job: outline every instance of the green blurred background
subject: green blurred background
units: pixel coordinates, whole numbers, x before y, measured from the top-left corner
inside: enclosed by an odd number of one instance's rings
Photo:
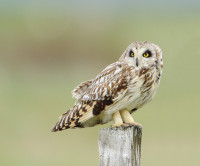
[[[0,111],[0,166],[56,166],[78,165],[93,166],[98,165],[98,152],[97,141],[99,128],[109,127],[111,123],[98,127],[63,131],[51,134],[50,130],[57,120],[59,116],[72,106],[75,100],[71,96],[71,90],[82,81],[93,78],[107,65],[117,60],[129,44],[134,41],[150,41],[159,45],[163,49],[164,69],[160,87],[155,98],[152,102],[133,114],[135,120],[143,125],[143,134],[141,166],[165,166],[172,165],[177,166],[200,165],[200,119],[199,103],[200,96],[200,4],[197,0],[189,1],[174,0],[164,1],[135,1],[127,0],[123,1],[113,0],[108,2],[104,0],[66,1],[38,1],[18,0],[20,1],[1,1],[0,10]]]

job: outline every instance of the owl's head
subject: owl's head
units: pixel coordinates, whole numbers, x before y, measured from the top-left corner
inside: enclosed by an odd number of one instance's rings
[[[123,61],[129,65],[137,68],[146,67],[154,67],[157,69],[158,69],[162,68],[163,64],[162,59],[162,52],[160,48],[156,45],[152,43],[146,41],[144,42],[135,42],[131,43],[120,58],[120,59],[118,60]]]

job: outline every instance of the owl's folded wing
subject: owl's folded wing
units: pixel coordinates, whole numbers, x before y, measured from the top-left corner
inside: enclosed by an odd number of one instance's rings
[[[107,106],[114,104],[118,101],[123,98],[127,91],[128,85],[129,82],[132,76],[131,75],[131,69],[128,65],[124,65],[117,63],[114,66],[113,64],[109,66],[104,70],[93,80],[81,84],[80,87],[82,86],[84,90],[82,92],[82,88],[79,88],[77,92],[81,90],[81,96],[80,94],[79,99],[76,103],[73,108],[72,108],[64,114],[61,117],[59,121],[54,127],[52,131],[62,130],[64,129],[78,127],[84,127],[82,124],[92,118],[104,111]]]
[[[107,98],[111,99],[114,101],[121,97],[123,97],[123,94],[126,92],[129,80],[131,79],[131,75],[130,68],[128,65],[124,65],[117,63],[115,65],[113,64],[109,66],[98,75],[91,83],[82,95],[83,96],[79,99],[82,100],[86,101],[95,100],[103,100]]]
[[[91,84],[93,80],[88,80],[84,82],[83,82],[75,88],[72,92],[73,99],[74,98],[76,99],[79,100],[87,89]]]

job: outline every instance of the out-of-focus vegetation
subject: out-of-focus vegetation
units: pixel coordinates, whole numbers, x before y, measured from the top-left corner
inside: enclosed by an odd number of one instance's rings
[[[82,81],[92,78],[109,64],[117,60],[129,44],[134,41],[150,41],[159,45],[163,49],[164,69],[160,87],[154,100],[148,105],[132,114],[136,121],[143,124],[142,165],[155,166],[179,165],[184,166],[198,166],[200,162],[199,156],[200,152],[200,133],[199,129],[200,123],[199,116],[200,86],[200,16],[199,3],[193,1],[180,3],[176,1],[165,4],[154,2],[147,4],[143,2],[135,4],[130,1],[114,1],[108,3],[105,1],[87,2],[35,1],[19,1],[19,3],[3,2],[0,8],[0,82],[1,86],[0,93],[0,109],[1,113],[0,120],[0,165],[31,166],[49,166],[84,165],[91,166],[98,165],[97,137],[99,128],[111,126],[111,124],[93,128],[71,130],[55,133],[50,132],[51,127],[55,124],[59,116],[72,106],[74,101],[71,97],[71,90]]]

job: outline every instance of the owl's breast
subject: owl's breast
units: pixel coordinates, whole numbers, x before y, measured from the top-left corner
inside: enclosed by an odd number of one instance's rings
[[[135,108],[139,108],[141,107],[152,100],[156,93],[156,91],[159,85],[160,81],[157,77],[157,73],[155,69],[152,70],[148,69],[141,69],[138,73],[138,78],[136,82],[138,83],[133,83],[130,90],[129,89],[130,94],[128,95],[133,96],[129,99],[132,100],[130,104],[127,108],[130,110]]]
[[[140,95],[139,104],[142,105],[143,105],[151,101],[155,95],[156,93],[157,88],[159,87],[160,81],[160,76],[158,79],[158,74],[156,70],[152,70],[152,71],[147,72],[142,79],[143,79],[143,83],[141,87],[140,88]]]

